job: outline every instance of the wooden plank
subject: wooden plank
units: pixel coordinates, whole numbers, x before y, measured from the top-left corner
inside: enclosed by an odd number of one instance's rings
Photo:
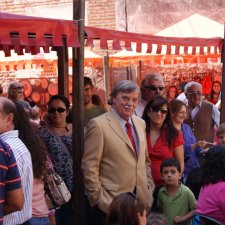
[[[224,106],[225,98],[225,48],[224,50],[225,44],[225,39],[223,39],[223,49],[221,53],[222,67],[222,80],[221,97],[221,101],[220,118],[220,123],[225,123],[225,104]],[[224,35],[225,33],[225,23],[224,25]]]
[[[66,44],[66,40],[64,37],[63,40],[64,46],[62,47],[57,47],[58,63],[58,93],[67,97],[69,96],[69,75],[68,70],[69,66],[68,61],[69,63],[68,54],[68,49]]]

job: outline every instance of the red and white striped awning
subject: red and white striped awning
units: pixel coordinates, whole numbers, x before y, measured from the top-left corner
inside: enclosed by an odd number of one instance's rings
[[[161,36],[140,34],[120,31],[102,29],[100,28],[89,27],[85,27],[85,30],[87,37],[86,45],[90,46],[94,46],[94,40],[99,39],[100,41],[100,49],[109,49],[108,41],[112,41],[112,45],[111,49],[116,50],[122,50],[123,46],[126,50],[131,51],[134,42],[136,46],[136,52],[148,53],[155,54],[173,54],[177,55],[184,54],[190,54],[194,55],[199,54],[216,54],[221,53],[223,44],[223,40],[221,37],[215,38],[189,38],[167,37]]]
[[[78,30],[76,21],[62,20],[25,16],[2,13],[0,13],[0,50],[4,51],[6,56],[10,56],[10,50],[13,49],[19,55],[26,53],[36,54],[40,52],[40,47],[43,47],[44,52],[48,53],[51,46],[63,46],[64,44],[63,37],[65,37],[67,47],[79,47]],[[189,38],[165,37],[161,36],[140,34],[134,33],[90,27],[85,27],[86,39],[86,45],[90,46],[94,46],[94,40],[98,39],[100,42],[100,49],[109,49],[109,42],[113,42],[110,48],[114,50],[122,50],[123,47],[127,50],[132,50],[134,44],[137,52],[156,54],[173,54],[177,55],[184,54],[190,54],[194,55],[199,54],[216,54],[221,53],[223,44],[223,39],[219,37],[217,38]]]
[[[0,50],[3,50],[5,52],[5,56],[10,56],[10,50],[13,48],[18,55],[23,55],[24,52],[34,54],[40,53],[40,47],[44,47],[43,48],[45,52],[49,52],[49,47],[56,46],[64,46],[63,37],[65,37],[67,47],[79,47],[78,32],[77,24],[75,21],[63,20],[51,19],[35,17],[24,16],[4,13],[0,13]]]

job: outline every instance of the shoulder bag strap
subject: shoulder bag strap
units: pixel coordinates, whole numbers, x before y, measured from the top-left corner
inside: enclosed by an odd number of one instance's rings
[[[67,154],[68,158],[71,163],[72,166],[73,164],[73,162],[71,154],[68,149],[66,145],[62,140],[60,136],[49,126],[47,127],[46,127],[49,132],[57,139],[65,153]]]

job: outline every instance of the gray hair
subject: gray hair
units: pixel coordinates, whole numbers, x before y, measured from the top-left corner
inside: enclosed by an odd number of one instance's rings
[[[8,86],[8,94],[10,92],[12,88],[19,86],[17,85],[23,86],[19,83],[21,82],[15,81],[11,81]]]
[[[184,90],[185,93],[187,93],[192,86],[196,86],[200,88],[202,92],[202,85],[201,84],[197,82],[192,81],[190,82],[189,82],[185,85]]]
[[[141,83],[140,88],[144,88],[144,86],[146,86],[147,81],[152,80],[160,81],[164,83],[163,76],[159,73],[155,72],[151,72],[153,73],[148,74],[142,79]]]
[[[114,98],[121,92],[130,93],[136,91],[138,92],[138,95],[140,95],[140,90],[137,84],[130,80],[122,80],[118,82],[117,82],[112,91],[110,95],[111,99],[108,100],[108,104],[112,105],[112,98]]]

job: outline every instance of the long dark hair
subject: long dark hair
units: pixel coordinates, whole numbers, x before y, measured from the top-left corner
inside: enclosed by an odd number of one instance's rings
[[[179,132],[174,126],[170,118],[169,104],[168,103],[167,99],[161,96],[155,96],[153,99],[148,102],[144,110],[142,118],[146,123],[146,133],[150,133],[151,127],[150,118],[148,115],[148,113],[151,108],[155,108],[158,109],[165,105],[167,106],[168,110],[166,117],[161,128],[161,129],[166,126],[166,131],[167,141],[170,148],[172,145],[173,140],[177,137]]]
[[[45,146],[42,140],[40,139],[35,131],[34,127],[32,127],[31,123],[22,105],[18,104],[20,103],[15,102],[16,108],[16,112],[14,116],[14,121],[15,129],[19,131],[19,137],[26,146],[30,152],[32,160],[33,172],[35,178],[41,178],[45,173],[46,169],[47,151]]]
[[[224,181],[225,183],[225,148],[224,146],[216,145],[218,146],[211,147],[206,154],[202,162],[201,166],[201,170],[200,175],[201,185],[204,186],[210,184],[214,184],[220,181]]]
[[[139,223],[137,214],[140,213],[142,216],[144,211],[145,210],[144,205],[139,199],[136,199],[136,196],[132,193],[122,193],[115,197],[110,206],[105,225],[138,225]]]
[[[209,98],[210,101],[213,101],[214,95],[215,94],[217,94],[219,98],[219,94],[220,93],[215,93],[213,89],[214,84],[216,83],[220,85],[220,89],[222,85],[221,86],[221,82],[216,80],[217,81],[213,81],[212,83],[212,87],[211,92]]]

